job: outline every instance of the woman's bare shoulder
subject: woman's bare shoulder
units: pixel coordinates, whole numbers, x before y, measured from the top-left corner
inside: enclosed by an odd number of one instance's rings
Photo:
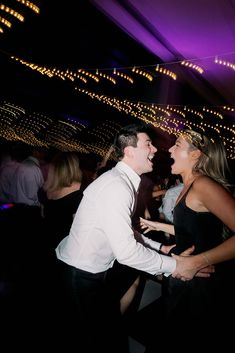
[[[219,183],[208,176],[204,175],[201,175],[197,177],[194,182],[193,185],[194,190],[199,191],[205,192],[214,191],[212,190],[223,188]]]

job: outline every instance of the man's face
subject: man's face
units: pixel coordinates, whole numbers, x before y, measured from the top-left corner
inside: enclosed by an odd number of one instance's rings
[[[157,150],[157,148],[153,146],[152,141],[149,136],[145,133],[138,133],[137,137],[138,137],[137,147],[135,147],[129,146],[128,148],[130,152],[131,160],[131,165],[138,175],[145,173],[151,172],[153,169],[153,165],[152,160]]]

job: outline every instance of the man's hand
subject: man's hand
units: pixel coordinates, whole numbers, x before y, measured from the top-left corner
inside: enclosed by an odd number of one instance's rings
[[[214,273],[215,271],[215,266],[213,265],[208,265],[208,266],[201,269],[197,272],[195,276],[198,277],[210,277],[211,273]]]
[[[186,281],[191,280],[194,276],[199,277],[210,277],[211,272],[212,273],[216,271],[213,265],[210,265],[206,267],[201,268],[203,262],[203,258],[202,258],[198,255],[192,256],[194,255],[190,255],[194,250],[195,249],[194,245],[183,252],[179,255],[172,254],[172,257],[175,258],[176,262],[176,268],[174,272],[172,273],[172,277],[180,279],[184,281]]]

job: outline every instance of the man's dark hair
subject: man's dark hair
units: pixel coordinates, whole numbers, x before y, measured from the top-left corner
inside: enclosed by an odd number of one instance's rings
[[[136,136],[140,133],[145,133],[151,137],[153,133],[152,127],[146,124],[138,123],[140,124],[134,124],[128,125],[122,128],[117,134],[115,138],[114,143],[113,145],[115,154],[118,159],[121,159],[124,155],[124,151],[125,147],[130,146],[137,147],[138,136]]]

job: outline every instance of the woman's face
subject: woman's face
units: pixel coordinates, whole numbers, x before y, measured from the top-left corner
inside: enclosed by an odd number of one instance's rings
[[[174,162],[171,167],[171,170],[172,174],[181,174],[185,171],[192,167],[191,155],[192,151],[189,144],[182,136],[178,137],[174,145],[169,149],[170,155]]]

